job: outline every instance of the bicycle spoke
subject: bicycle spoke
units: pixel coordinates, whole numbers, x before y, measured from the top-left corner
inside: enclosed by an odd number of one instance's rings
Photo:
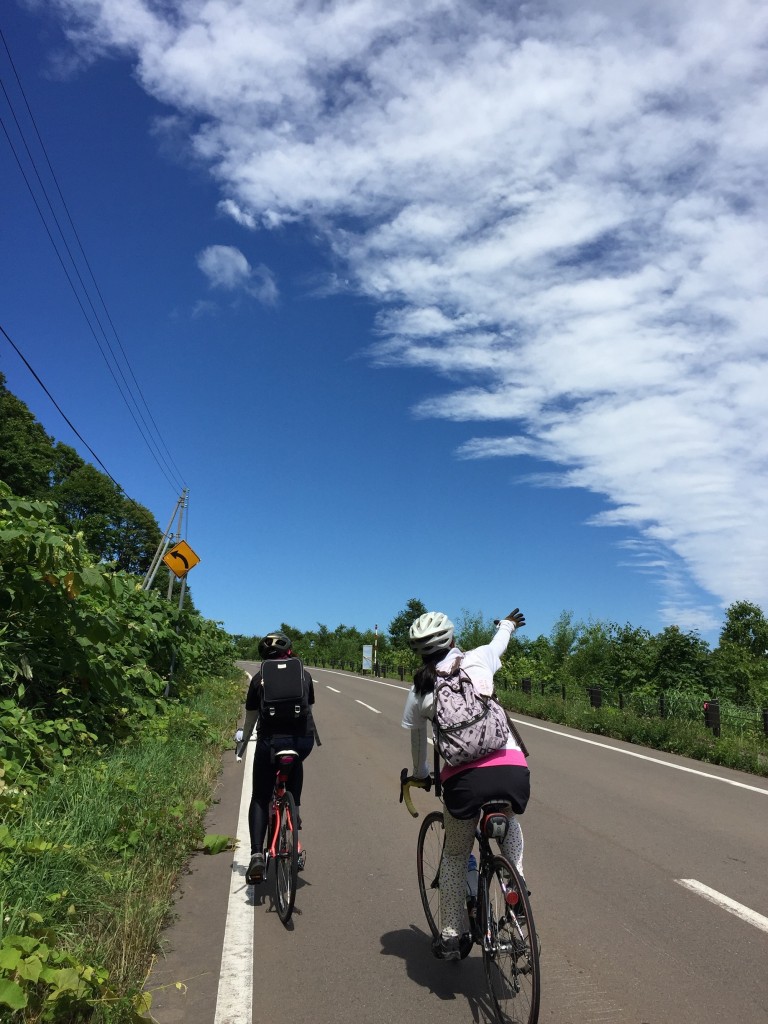
[[[514,868],[502,857],[496,856],[486,863],[482,879],[482,899],[483,957],[490,992],[499,1024],[537,1024],[539,1011],[540,992],[538,943],[527,893]]]

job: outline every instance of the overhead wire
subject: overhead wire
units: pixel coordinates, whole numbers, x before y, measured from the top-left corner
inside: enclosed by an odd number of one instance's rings
[[[5,37],[0,28],[0,35],[40,146],[89,275],[116,340],[128,371],[154,429],[154,434],[142,411],[111,344],[63,230],[5,85],[0,78],[0,84],[17,129],[77,279],[117,370],[123,382],[122,386],[91,321],[44,214],[9,131],[0,114],[0,122],[23,178],[72,291],[114,382],[145,444],[165,478],[175,490],[183,489],[186,485],[154,418],[131,365],[124,347],[115,327],[75,226],[17,71]],[[164,449],[167,458],[163,455],[160,446]]]
[[[121,493],[125,493],[102,461],[61,408],[45,384],[26,358],[18,346],[1,324],[0,331],[16,352],[27,368],[70,428],[109,478]]]

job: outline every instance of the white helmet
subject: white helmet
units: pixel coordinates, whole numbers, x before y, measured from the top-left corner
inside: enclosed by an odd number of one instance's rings
[[[454,628],[453,624],[443,612],[428,612],[423,614],[412,623],[409,632],[409,644],[413,650],[423,656],[430,655],[442,650],[450,649],[453,640]]]

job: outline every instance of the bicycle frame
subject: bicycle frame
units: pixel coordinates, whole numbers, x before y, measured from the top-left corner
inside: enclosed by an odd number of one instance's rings
[[[285,797],[288,774],[296,759],[295,755],[277,754],[278,764],[270,807],[268,834],[270,840],[265,853],[265,874],[268,869],[270,860],[275,858],[279,855],[278,845],[280,826],[280,811]],[[295,824],[291,819],[291,826]]]

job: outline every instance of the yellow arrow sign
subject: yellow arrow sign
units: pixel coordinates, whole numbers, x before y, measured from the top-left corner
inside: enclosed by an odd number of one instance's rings
[[[168,567],[178,578],[182,578],[195,566],[201,561],[197,555],[185,541],[180,541],[165,554],[163,561]]]

